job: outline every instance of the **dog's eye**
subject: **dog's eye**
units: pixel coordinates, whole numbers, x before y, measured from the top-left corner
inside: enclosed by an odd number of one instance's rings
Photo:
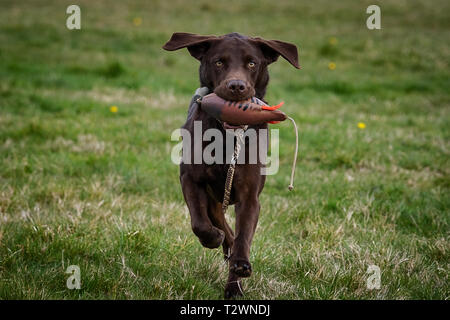
[[[223,62],[219,60],[220,61],[216,61],[215,64],[217,67],[222,67],[223,66]]]
[[[252,68],[255,67],[256,64],[253,62],[249,62],[248,65],[248,67]]]

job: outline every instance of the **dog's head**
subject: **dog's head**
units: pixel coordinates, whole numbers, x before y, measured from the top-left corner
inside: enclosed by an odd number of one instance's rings
[[[280,55],[295,67],[299,69],[297,47],[292,44],[276,40],[266,40],[259,38],[246,37],[237,33],[233,33],[222,36],[204,36],[187,33],[174,33],[169,41],[162,48],[170,51],[187,48],[192,56],[200,61],[200,81],[202,86],[206,86],[222,98],[232,101],[245,100],[254,96],[263,98],[269,78],[267,69],[268,65],[276,61]]]

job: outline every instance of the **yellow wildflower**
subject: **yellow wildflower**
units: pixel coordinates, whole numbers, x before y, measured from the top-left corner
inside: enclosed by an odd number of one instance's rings
[[[139,17],[135,17],[133,20],[133,24],[136,26],[140,26],[142,23],[142,19]]]

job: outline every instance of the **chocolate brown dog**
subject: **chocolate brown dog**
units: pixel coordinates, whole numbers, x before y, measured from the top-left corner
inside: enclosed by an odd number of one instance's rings
[[[216,248],[222,245],[225,256],[229,261],[229,276],[225,291],[225,298],[231,298],[241,294],[240,278],[251,276],[252,268],[249,260],[250,248],[260,212],[259,195],[264,186],[265,176],[260,174],[260,170],[263,165],[259,158],[256,164],[237,164],[231,192],[230,204],[235,204],[236,222],[235,228],[236,236],[228,224],[222,211],[222,204],[228,164],[192,164],[180,163],[180,180],[184,197],[190,213],[192,230],[199,239],[202,245],[208,248]],[[192,56],[201,62],[199,72],[201,85],[226,100],[235,101],[245,100],[255,96],[260,99],[264,98],[269,79],[267,66],[277,60],[280,55],[295,67],[299,69],[297,47],[292,44],[276,40],[268,40],[243,36],[237,33],[233,33],[222,36],[204,36],[186,33],[174,33],[163,48],[170,51],[187,48]],[[225,134],[224,125],[204,112],[196,103],[191,103],[188,113],[188,118],[183,127],[194,135],[194,121],[201,121],[203,133],[206,129],[215,128]],[[249,126],[255,130],[267,129],[267,124]],[[248,160],[248,148],[245,148],[245,155]],[[207,147],[207,142],[203,142],[203,148]],[[192,146],[192,158],[195,151]]]

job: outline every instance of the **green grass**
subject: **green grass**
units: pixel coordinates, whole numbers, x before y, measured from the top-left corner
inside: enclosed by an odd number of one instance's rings
[[[204,250],[190,229],[189,215],[182,196],[178,178],[178,167],[170,162],[170,133],[184,123],[189,99],[198,85],[197,64],[186,51],[168,53],[160,48],[174,31],[220,34],[236,31],[244,34],[293,42],[299,46],[301,70],[296,70],[282,59],[270,67],[271,83],[266,98],[272,102],[285,101],[284,111],[296,119],[300,129],[300,150],[294,192],[287,191],[295,137],[290,124],[280,124],[280,172],[269,177],[261,197],[262,209],[251,253],[254,274],[242,284],[249,299],[448,299],[450,254],[449,221],[450,80],[449,73],[450,10],[449,1],[321,1],[206,1],[77,1],[82,10],[82,31],[68,31],[65,26],[67,1],[1,1],[0,32],[0,299],[221,299],[227,271],[220,250]],[[382,30],[372,31],[365,27],[367,5],[375,3],[382,7]],[[81,266],[81,290],[67,290],[65,269],[70,265]],[[367,267],[374,264],[382,269],[380,290],[366,289]],[[140,27],[132,24],[135,17],[143,18]],[[113,104],[119,108],[116,114],[108,110]],[[358,121],[367,124],[364,130],[357,128]],[[336,70],[327,69],[330,62],[336,63]],[[330,37],[337,38],[337,44],[329,44]],[[233,208],[229,209],[229,220],[233,220]]]

